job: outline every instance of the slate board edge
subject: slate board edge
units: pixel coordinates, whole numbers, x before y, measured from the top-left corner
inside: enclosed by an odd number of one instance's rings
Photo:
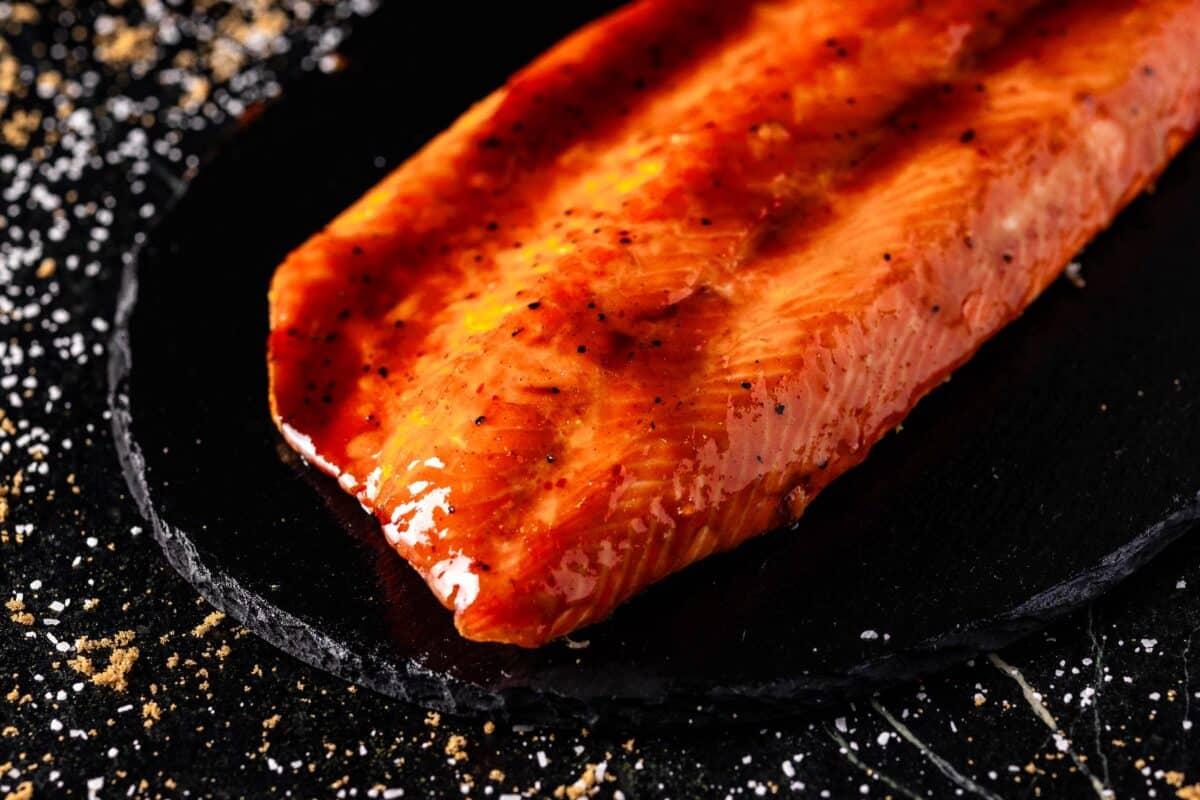
[[[144,457],[135,439],[127,385],[134,364],[129,329],[138,297],[138,274],[154,232],[130,253],[122,268],[108,361],[108,403],[121,471],[141,513],[171,566],[211,604],[278,648],[308,664],[379,693],[440,712],[488,715],[519,722],[592,725],[627,722],[671,724],[779,718],[847,696],[860,696],[961,663],[982,652],[999,649],[1048,625],[1052,620],[1078,610],[1123,580],[1200,522],[1200,491],[1187,505],[1071,579],[1043,591],[1004,614],[967,623],[957,631],[928,639],[909,649],[860,664],[843,676],[807,676],[714,690],[676,691],[660,697],[573,697],[520,686],[494,691],[428,669],[409,659],[403,673],[381,652],[360,653],[241,585],[234,577],[214,573],[204,562],[189,535],[158,515],[146,475]],[[165,219],[183,194],[180,190],[164,215]]]

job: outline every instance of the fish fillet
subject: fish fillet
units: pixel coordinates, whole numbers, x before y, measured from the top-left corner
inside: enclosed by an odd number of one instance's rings
[[[390,544],[421,574],[469,639],[536,646],[607,616],[622,601],[673,571],[798,517],[819,491],[852,466],[925,395],[1038,295],[1082,246],[1153,180],[1194,131],[1200,118],[1200,0],[1097,0],[1045,3],[794,0],[748,3],[645,0],[602,19],[564,40],[480,103],[285,259],[271,283],[269,355],[272,413],[287,441],[376,515]]]

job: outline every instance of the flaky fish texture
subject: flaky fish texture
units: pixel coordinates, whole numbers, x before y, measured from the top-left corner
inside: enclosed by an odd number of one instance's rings
[[[851,467],[925,395],[1037,296],[1082,246],[1159,173],[1195,130],[1200,112],[1200,0],[1095,0],[1045,3],[884,0],[784,0],[746,3],[645,0],[596,22],[560,43],[481,102],[286,259],[271,284],[269,362],[272,413],[288,442],[376,515],[390,544],[423,576],[467,638],[534,646],[606,617],[622,601],[673,571],[800,516],[817,492]]]

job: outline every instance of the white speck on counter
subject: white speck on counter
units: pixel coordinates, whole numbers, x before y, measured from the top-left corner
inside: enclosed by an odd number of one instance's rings
[[[1064,276],[1075,288],[1082,289],[1086,286],[1086,282],[1082,275],[1082,265],[1076,261],[1069,262],[1064,270]]]

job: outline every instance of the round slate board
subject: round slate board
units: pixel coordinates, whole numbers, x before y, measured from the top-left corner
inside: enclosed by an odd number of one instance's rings
[[[590,12],[574,7],[514,41],[493,41],[488,20],[455,30],[427,26],[398,53],[388,37],[412,20],[386,13],[358,43],[351,70],[300,85],[228,141],[153,233],[124,277],[110,367],[114,427],[126,477],[169,560],[208,600],[287,652],[357,683],[440,710],[476,710],[530,722],[675,721],[774,715],[914,677],[1008,642],[1083,604],[1134,570],[1200,519],[1200,329],[1194,321],[1200,298],[1200,146],[1185,151],[1151,196],[1141,198],[1083,254],[1086,289],[1060,281],[919,407],[864,463],[818,498],[800,523],[697,565],[636,597],[607,621],[536,651],[463,641],[420,578],[386,546],[375,522],[330,480],[308,468],[284,445],[267,416],[265,357],[267,281],[283,256],[494,84]],[[427,77],[450,44],[471,50],[479,67],[466,76]]]

